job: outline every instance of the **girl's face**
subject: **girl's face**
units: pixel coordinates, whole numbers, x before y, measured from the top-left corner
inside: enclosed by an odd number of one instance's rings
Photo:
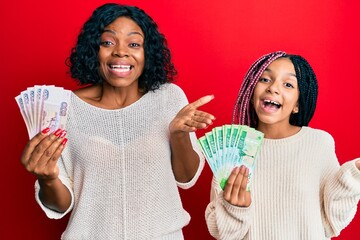
[[[98,56],[100,67],[100,73],[104,80],[111,86],[124,88],[131,87],[138,88],[138,79],[143,71],[145,62],[144,49],[144,34],[140,27],[132,20],[126,17],[119,17],[106,27],[100,38],[100,47]]]
[[[290,125],[289,120],[292,113],[298,112],[298,106],[299,92],[298,83],[294,67],[290,59],[286,58],[279,58],[270,64],[263,73],[255,87],[252,101],[257,115],[259,119],[259,127],[267,125],[276,125],[279,127],[286,127]]]

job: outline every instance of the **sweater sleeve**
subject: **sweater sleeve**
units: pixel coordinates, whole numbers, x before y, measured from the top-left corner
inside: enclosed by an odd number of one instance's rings
[[[195,133],[190,133],[190,137],[193,147],[194,151],[198,154],[199,158],[199,165],[197,170],[193,178],[188,182],[184,183],[176,181],[178,187],[179,187],[183,189],[188,189],[195,185],[195,184],[199,178],[202,171],[204,167],[205,163],[205,159],[199,148],[197,143],[196,140],[197,139]]]
[[[38,181],[35,182],[35,199],[48,218],[53,219],[60,219],[64,217],[65,215],[71,211],[74,205],[74,200],[73,185],[71,180],[67,177],[65,168],[61,157],[58,162],[59,172],[60,172],[59,177],[60,181],[67,187],[71,195],[71,203],[69,207],[65,212],[61,213],[58,212],[48,208],[44,205],[43,204],[40,199],[39,196],[40,187]]]
[[[184,183],[176,181],[177,186],[183,189],[188,189],[195,185],[200,176],[205,164],[205,159],[201,151],[197,142],[197,137],[195,132],[191,132],[189,133],[192,146],[194,151],[198,154],[199,158],[199,165],[197,170],[193,178],[188,182]],[[174,111],[171,115],[175,116],[182,108],[188,104],[189,104],[189,102],[183,90],[178,86],[174,84],[170,84],[166,87],[169,87],[170,92],[169,97],[169,101],[173,101],[174,103],[175,108],[170,110]]]
[[[219,239],[227,240],[236,239],[243,239],[247,234],[249,230],[252,219],[254,214],[253,203],[247,208],[239,207],[232,205],[226,201],[223,197],[223,192],[220,187],[218,183],[213,176],[213,179],[211,187],[210,202],[207,207],[205,213],[205,217],[207,225],[209,232],[214,238]]]
[[[324,186],[324,215],[323,220],[327,237],[338,236],[343,229],[351,222],[355,215],[357,210],[357,205],[360,198],[360,172],[355,165],[355,161],[360,160],[360,159],[356,159],[345,163],[334,174],[330,175]]]

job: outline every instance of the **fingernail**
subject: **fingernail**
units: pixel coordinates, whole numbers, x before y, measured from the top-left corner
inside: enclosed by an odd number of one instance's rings
[[[50,128],[48,127],[42,130],[42,134],[45,134],[49,132],[50,130]]]
[[[62,129],[59,129],[55,131],[54,134],[55,136],[59,136],[63,131]]]
[[[60,138],[64,138],[66,136],[67,132],[66,130],[65,130],[61,133]]]
[[[61,144],[64,145],[67,143],[68,139],[66,138],[64,138]]]

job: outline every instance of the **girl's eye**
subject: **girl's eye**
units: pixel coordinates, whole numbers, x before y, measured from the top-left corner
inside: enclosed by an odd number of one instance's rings
[[[289,83],[285,83],[285,87],[288,88],[294,88],[294,86],[293,85]]]
[[[270,82],[270,80],[265,78],[261,78],[260,77],[259,82],[264,82],[265,83]]]

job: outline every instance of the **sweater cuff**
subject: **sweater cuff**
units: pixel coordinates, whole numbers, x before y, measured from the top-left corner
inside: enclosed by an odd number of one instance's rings
[[[243,221],[244,219],[250,219],[252,214],[253,205],[253,201],[248,207],[239,207],[231,204],[223,198],[223,192],[221,192],[218,196],[217,202],[218,201],[222,204],[228,213],[234,218],[240,221]],[[247,220],[248,223],[249,220]]]
[[[203,169],[205,164],[205,160],[202,154],[200,153],[195,149],[194,150],[198,153],[199,157],[199,165],[197,170],[193,178],[188,182],[184,183],[176,181],[177,186],[183,189],[188,189],[195,185],[196,182],[200,176],[201,173]]]
[[[360,193],[360,171],[356,166],[356,161],[360,160],[360,158],[358,158],[351,161],[349,161],[343,164],[341,168],[344,175],[346,175],[346,179],[349,181],[354,183],[352,186],[354,187],[356,192]]]
[[[38,180],[36,180],[35,185],[35,199],[36,201],[44,212],[45,212],[46,216],[51,219],[60,219],[64,217],[65,215],[71,211],[74,205],[74,195],[71,189],[69,184],[65,184],[66,181],[60,176],[59,177],[60,181],[67,187],[71,195],[71,203],[69,207],[65,212],[61,213],[48,208],[42,203],[39,197],[40,186]]]

